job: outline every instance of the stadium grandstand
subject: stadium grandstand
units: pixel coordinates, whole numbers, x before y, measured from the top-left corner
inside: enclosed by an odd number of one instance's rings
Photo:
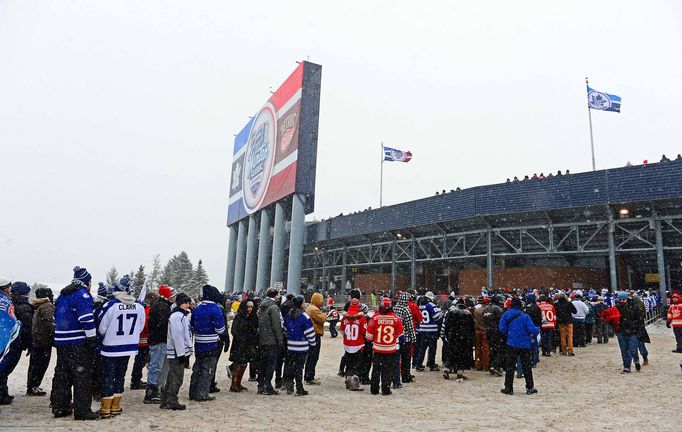
[[[682,159],[666,162],[558,176],[543,179],[479,186],[307,224],[302,276],[308,287],[339,292],[352,286],[364,290],[402,290],[410,288],[478,295],[482,288],[527,287],[618,289],[651,288],[663,291],[682,286]]]

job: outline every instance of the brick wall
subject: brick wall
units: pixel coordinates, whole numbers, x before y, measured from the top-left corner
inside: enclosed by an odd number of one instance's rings
[[[355,280],[354,287],[359,288],[364,293],[368,293],[374,290],[378,291],[385,290],[389,290],[391,286],[391,273],[375,273],[373,274],[355,274]],[[410,274],[398,273],[396,279],[396,286],[398,290],[406,290],[410,288]]]
[[[609,274],[608,269],[546,267],[528,267],[524,268],[507,268],[494,270],[494,287],[519,287],[540,288],[553,286],[559,288],[570,288],[574,282],[582,283],[586,289],[593,288],[597,290],[609,286]],[[482,287],[486,287],[486,269],[459,269],[459,294],[479,295]]]

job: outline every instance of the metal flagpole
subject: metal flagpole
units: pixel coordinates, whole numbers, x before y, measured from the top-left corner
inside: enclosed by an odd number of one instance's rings
[[[593,133],[591,114],[591,109],[588,101],[588,116],[589,120],[590,138],[591,147],[592,165],[593,171],[596,171],[595,154],[594,150]],[[588,89],[588,94],[589,92],[589,86],[588,77],[586,77],[586,86]]]
[[[380,172],[380,202],[379,207],[381,208],[382,206],[383,190],[383,173],[384,153],[384,149],[383,142],[381,142],[381,162],[380,167],[381,165]]]

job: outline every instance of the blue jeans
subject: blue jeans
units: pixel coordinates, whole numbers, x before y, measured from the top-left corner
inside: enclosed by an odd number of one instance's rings
[[[553,350],[553,341],[554,329],[541,329],[541,340],[542,350],[543,354],[550,354]]]
[[[117,357],[109,357],[103,356],[102,359],[102,397],[110,397],[115,395],[113,394],[122,394],[124,390],[124,385],[125,377],[129,360],[129,356]]]
[[[639,345],[639,338],[635,335],[625,335],[621,333],[617,333],[617,337],[623,362],[623,368],[629,371],[631,366],[632,361],[634,360],[635,364],[639,363],[638,351]]]
[[[644,342],[640,340],[639,339],[638,348],[639,352],[641,355],[643,359],[647,359],[649,354]]]
[[[280,348],[276,345],[265,345],[261,346],[263,358],[262,356],[260,373],[258,375],[258,387],[261,389],[271,389],[272,385],[271,381],[278,361]]]
[[[428,349],[427,367],[435,367],[435,359],[437,346],[438,334],[436,333],[418,333],[418,351],[415,357],[415,363],[417,367],[422,366]]]
[[[315,337],[316,342],[315,346],[311,346],[309,349],[305,364],[304,381],[311,381],[315,378],[316,366],[319,359],[320,354],[321,342],[321,337],[317,335]]]
[[[159,385],[159,375],[166,360],[167,351],[166,350],[166,343],[162,343],[149,346],[149,361],[147,379],[149,385]]]

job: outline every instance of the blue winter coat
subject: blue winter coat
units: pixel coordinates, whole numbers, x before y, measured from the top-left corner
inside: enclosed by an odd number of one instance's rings
[[[539,333],[539,328],[534,325],[530,316],[519,309],[513,308],[502,315],[499,324],[499,330],[502,335],[506,337],[508,346],[518,348],[527,349],[531,349],[531,338],[535,338]]]

